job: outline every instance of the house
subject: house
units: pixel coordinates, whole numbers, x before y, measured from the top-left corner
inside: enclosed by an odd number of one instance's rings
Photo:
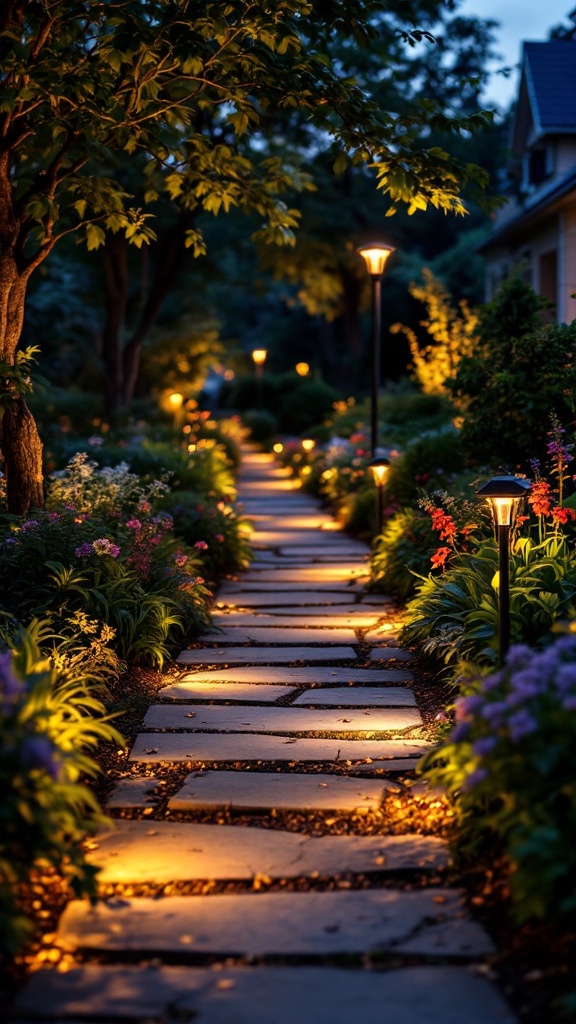
[[[487,261],[487,299],[491,298],[514,265],[521,264],[532,288],[553,303],[549,318],[568,323],[576,319],[576,143],[576,9],[570,16],[575,26],[573,35],[544,42],[524,42],[520,85],[512,124],[509,171],[512,185],[509,201],[496,215],[493,233],[480,249]]]

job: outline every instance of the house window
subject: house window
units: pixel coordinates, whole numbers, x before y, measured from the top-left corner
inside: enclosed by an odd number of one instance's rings
[[[549,175],[548,160],[548,155],[545,147],[536,147],[529,153],[528,174],[529,184],[537,186]]]
[[[545,322],[554,322],[556,318],[557,292],[557,253],[555,249],[550,251],[540,254],[539,258],[538,275],[538,290],[540,294],[553,304],[553,308],[542,310],[542,317]]]

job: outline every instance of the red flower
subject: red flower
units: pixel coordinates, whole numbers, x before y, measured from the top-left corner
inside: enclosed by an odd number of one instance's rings
[[[574,521],[576,518],[576,511],[570,508],[555,506],[551,511],[552,519],[556,525],[565,524],[569,521]]]
[[[438,532],[441,540],[453,540],[457,532],[456,525],[452,516],[448,515],[440,508],[436,508],[428,505],[427,510],[431,516],[432,520],[432,528]]]
[[[543,480],[532,483],[531,492],[528,497],[528,501],[536,515],[550,515],[552,507],[552,497],[550,484]]]
[[[446,559],[451,553],[451,549],[447,547],[440,547],[431,557],[431,562],[434,567],[443,567],[445,563]]]

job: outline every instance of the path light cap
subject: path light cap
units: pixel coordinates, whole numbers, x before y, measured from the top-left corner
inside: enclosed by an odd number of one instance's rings
[[[501,526],[509,526],[513,523],[520,500],[525,496],[531,485],[531,481],[523,477],[509,476],[495,476],[476,492],[478,497],[486,498],[491,505],[496,525]]]
[[[266,359],[267,355],[267,350],[263,348],[257,348],[252,351],[252,356],[253,360],[256,365],[260,365],[264,363]]]
[[[386,243],[374,241],[366,244],[357,248],[356,252],[364,258],[368,271],[371,276],[380,276],[383,274],[385,265],[388,258],[396,249]]]
[[[390,460],[383,456],[378,456],[369,463],[368,465],[371,471],[374,481],[377,486],[381,486],[384,482],[390,467]]]

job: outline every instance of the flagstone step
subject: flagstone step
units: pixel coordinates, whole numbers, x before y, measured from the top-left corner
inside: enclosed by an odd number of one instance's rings
[[[382,836],[329,835],[314,837],[268,828],[182,822],[117,819],[113,830],[98,834],[90,844],[87,860],[99,868],[98,881],[102,884],[157,883],[203,880],[250,880],[260,875],[273,879],[311,877],[332,877],[337,874],[432,870],[447,867],[449,859],[446,843],[441,839],[416,835]]]
[[[242,575],[242,582],[246,584],[268,582],[281,587],[282,583],[302,583],[308,581],[313,582],[315,589],[319,582],[347,583],[351,580],[367,579],[367,566],[354,562],[332,565],[310,566],[299,569],[288,568],[274,571],[270,569],[249,570]]]
[[[235,581],[231,581],[222,586],[218,592],[218,599],[222,601],[229,597],[234,597],[240,594],[247,596],[251,593],[260,592],[272,592],[276,594],[302,593],[305,584],[305,580],[293,581],[279,581],[273,582],[269,580],[247,581],[243,578]],[[348,602],[357,594],[361,596],[364,592],[362,584],[357,579],[351,579],[345,583],[334,581],[317,580],[311,582],[310,592],[315,594],[324,593],[345,595]]]
[[[346,709],[343,713],[340,709],[328,710],[289,706],[265,707],[245,707],[206,705],[154,704],[149,707],[143,722],[143,729],[179,729],[193,732],[211,730],[239,732],[295,733],[340,732],[388,732],[421,726],[422,722],[420,714],[416,708],[408,707]]]
[[[356,653],[352,647],[344,646],[312,647],[295,646],[291,647],[231,647],[220,650],[216,648],[206,649],[189,649],[181,651],[175,661],[183,665],[218,664],[273,664],[290,663],[296,661],[337,661],[356,660]]]
[[[351,686],[343,685],[338,687],[318,687],[308,690],[296,698],[291,706],[304,705],[327,705],[339,707],[365,707],[372,708],[398,706],[415,706],[416,702],[413,692],[408,687],[385,687]]]
[[[302,607],[319,605],[327,605],[331,606],[341,604],[346,606],[352,603],[360,609],[364,606],[364,600],[354,601],[356,597],[361,598],[361,593],[356,587],[346,588],[337,587],[333,590],[326,588],[305,590],[293,584],[287,584],[278,590],[271,588],[268,584],[260,589],[251,585],[246,591],[233,582],[218,592],[214,608],[255,608],[273,605],[292,607]],[[228,587],[235,588],[228,591]]]
[[[281,697],[285,697],[296,691],[292,687],[285,685],[271,685],[264,683],[259,684],[255,683],[195,682],[193,675],[189,681],[184,681],[167,686],[159,690],[157,694],[157,698],[180,700],[190,699],[195,700],[223,700],[246,701],[260,703],[273,703]]]
[[[418,760],[432,745],[426,741],[398,739],[375,740],[293,737],[247,733],[170,733],[138,734],[130,754],[130,760],[142,763],[151,763],[175,761],[222,762],[331,762],[335,764],[351,764],[363,771],[367,762],[370,772],[378,767],[391,771],[414,770]]]
[[[369,612],[364,612],[360,609],[340,615],[337,608],[332,611],[323,610],[321,615],[315,614],[314,609],[310,608],[302,615],[299,610],[296,614],[287,614],[285,609],[281,611],[255,612],[215,612],[212,617],[214,625],[218,627],[240,627],[253,626],[258,627],[267,626],[288,628],[293,627],[339,628],[366,629],[376,626],[384,614],[377,611]]]
[[[106,809],[137,809],[156,806],[162,796],[161,789],[157,789],[159,782],[157,778],[146,778],[134,777],[122,779],[115,784],[112,794],[106,801]]]
[[[16,998],[16,1011],[23,1024],[56,1020],[61,1024],[76,1024],[84,1020],[87,1006],[99,1022],[163,1021],[169,1024],[193,1020],[197,1024],[339,1024],[374,1024],[382,1020],[382,1008],[386,1007],[386,1018],[396,1024],[513,1024],[516,1020],[495,987],[468,966],[419,966],[388,970],[303,966],[248,966],[184,967],[145,964],[140,966],[88,965],[73,967],[65,973],[44,969],[36,971]]]
[[[318,628],[298,626],[288,627],[280,625],[275,626],[233,627],[208,630],[200,636],[199,641],[204,644],[213,643],[218,645],[243,643],[284,644],[325,644],[329,645],[333,643],[353,644],[358,642],[354,628],[343,629],[338,627],[330,628]]]
[[[252,771],[221,771],[195,772],[188,775],[183,785],[169,801],[169,807],[175,811],[194,810],[213,811],[225,808],[246,812],[259,812],[271,810],[308,812],[335,811],[342,813],[366,813],[379,807],[385,791],[401,792],[398,784],[388,779],[372,780],[322,773],[311,774]]]
[[[431,888],[419,891],[398,891],[390,889],[264,893],[108,900],[90,908],[87,902],[73,901],[68,904],[58,926],[58,942],[69,950],[97,950],[122,953],[165,953],[271,957],[275,956],[386,953],[471,959],[492,953],[495,949],[483,928],[465,915],[463,894],[455,890]]]
[[[361,669],[342,666],[276,667],[253,666],[249,667],[240,666],[235,668],[201,671],[184,675],[182,682],[219,681],[224,682],[274,684],[286,684],[293,683],[298,687],[340,683],[345,684],[385,684],[401,681],[412,682],[412,675],[407,669],[401,668],[385,669],[381,668]]]
[[[326,543],[333,543],[333,538],[339,536],[338,531],[326,531],[312,530],[308,528],[276,530],[259,529],[257,533],[258,544],[285,548],[289,545],[298,545],[309,550],[321,548],[326,537]],[[363,554],[367,558],[369,553],[368,549],[363,545]]]

